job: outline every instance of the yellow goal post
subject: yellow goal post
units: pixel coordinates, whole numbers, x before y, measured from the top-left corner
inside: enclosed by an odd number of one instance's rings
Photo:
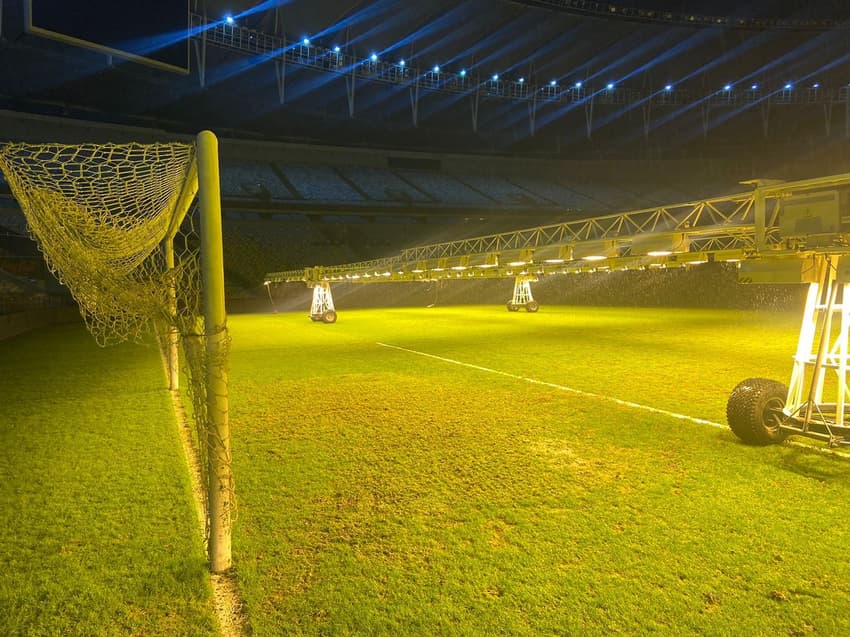
[[[36,241],[51,271],[71,292],[92,335],[101,346],[155,336],[163,350],[170,390],[178,390],[178,354],[181,350],[194,425],[194,434],[205,486],[206,537],[211,571],[220,572],[231,567],[231,529],[235,511],[228,410],[227,375],[229,343],[225,308],[218,145],[215,134],[203,130],[192,143],[122,144],[43,144],[9,143],[0,146],[0,167],[25,217],[30,235]]]

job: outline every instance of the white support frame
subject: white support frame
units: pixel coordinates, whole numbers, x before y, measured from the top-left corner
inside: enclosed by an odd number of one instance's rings
[[[335,311],[333,299],[329,282],[325,281],[315,283],[313,287],[313,296],[310,314],[312,318],[321,318],[329,311]]]
[[[839,272],[837,255],[819,257],[817,281],[810,282],[784,411],[786,419],[781,427],[786,431],[826,440],[832,445],[850,445],[850,428],[846,424],[847,415],[845,411],[850,393],[847,382],[848,362],[848,336],[850,332],[850,284]],[[832,402],[824,402],[824,388],[828,369],[835,372],[834,398]]]

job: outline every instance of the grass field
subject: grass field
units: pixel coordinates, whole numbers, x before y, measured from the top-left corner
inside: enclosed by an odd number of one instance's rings
[[[0,343],[0,395],[3,399],[0,430],[0,635],[124,635],[157,636],[216,634],[206,566],[172,408],[163,383],[162,367],[156,348],[133,346],[99,349],[83,327],[73,325],[33,333]]]
[[[614,402],[614,398],[723,424],[728,391],[747,376],[788,378],[799,316],[715,311],[545,307],[537,314],[507,313],[502,306],[342,312],[337,325],[312,324],[304,313],[232,316],[231,411],[239,513],[234,536],[234,559],[253,634],[488,635],[599,634],[850,635],[850,569],[842,554],[850,539],[840,507],[850,492],[850,462],[795,447],[752,448],[740,444],[728,430]],[[69,501],[59,486],[71,478],[50,468],[60,453],[26,470],[38,441],[22,443],[18,427],[0,427],[8,471],[1,530],[31,552],[12,563],[12,584],[32,581],[44,562],[70,583],[84,567],[91,571],[85,585],[108,589],[148,568],[157,582],[175,570],[183,583],[151,596],[150,624],[166,634],[163,612],[181,623],[172,635],[210,632],[197,542],[163,538],[153,553],[100,554],[111,533],[94,524],[83,496],[122,501],[111,471],[99,483],[79,485],[72,535],[88,548],[79,568],[55,556],[50,519],[21,520],[25,497]],[[38,379],[47,360],[88,356],[92,348],[101,367],[113,358],[151,377],[143,382],[153,418],[167,420],[166,393],[154,390],[161,368],[150,350],[97,350],[59,330],[12,341],[18,355],[3,368]],[[163,423],[155,450],[130,442],[133,427],[122,427],[88,445],[140,460],[162,482],[145,506],[175,513],[178,534],[193,524],[173,423]],[[63,634],[41,628],[51,611],[60,625],[74,627],[71,602],[39,610],[46,583],[10,595],[4,581],[0,606],[13,602],[23,634]],[[27,417],[49,421],[64,442],[78,438],[73,420],[66,425],[60,410],[73,410],[74,382],[52,374],[41,385],[59,387],[65,401],[49,415]],[[112,383],[80,390],[103,410],[112,409],[126,377],[116,375]],[[103,611],[101,629],[66,634],[121,634]]]

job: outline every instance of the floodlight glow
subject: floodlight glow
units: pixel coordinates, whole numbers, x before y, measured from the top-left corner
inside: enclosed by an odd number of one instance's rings
[[[405,60],[404,59],[400,59],[398,64],[400,67],[404,67],[406,64]]]
[[[820,84],[818,83],[814,83],[812,87],[816,89],[820,88]]]
[[[335,45],[333,48],[333,52],[335,53],[339,53],[341,49],[340,48],[338,45]]]
[[[582,87],[583,85],[581,81],[579,81],[575,83],[574,87],[577,89],[583,88]]]
[[[453,266],[451,269],[455,271],[463,271],[467,269],[467,266],[463,265],[456,265],[458,266]]]
[[[493,82],[498,81],[499,77],[499,75],[494,73],[491,79],[492,79]]]
[[[302,44],[305,46],[309,46],[310,44],[310,39],[306,37],[304,37],[302,41]]]
[[[791,83],[786,83],[784,86],[784,90],[791,90],[793,86],[792,85]]]
[[[664,90],[669,92],[670,91],[671,91],[673,87],[669,84],[667,84],[666,86],[665,84]]]
[[[519,260],[515,261],[509,261],[507,265],[511,267],[520,267],[527,264],[527,262],[522,260]]]
[[[614,84],[612,83],[608,83],[606,86],[607,90],[609,90],[609,91],[614,89]]]
[[[372,62],[376,62],[378,61],[378,57],[376,53],[372,53],[370,57],[370,59]]]
[[[520,84],[523,84],[525,80],[524,77],[520,77],[518,80],[519,85]]]
[[[459,72],[460,77],[464,77],[466,76],[467,72],[465,69],[461,69],[460,74]]]
[[[655,257],[668,256],[674,253],[670,250],[656,250],[647,252],[648,257],[649,256]]]
[[[234,23],[234,18],[230,15],[226,15],[225,18],[226,23],[230,25],[233,25]]]
[[[590,255],[582,257],[582,260],[591,262],[600,261],[607,259],[608,258],[604,255]]]
[[[557,85],[557,81],[555,80],[551,80],[549,84],[553,87]]]
[[[755,83],[751,85],[751,90],[757,90],[758,88],[758,84]]]
[[[726,84],[723,88],[724,91],[729,91],[732,89],[732,85],[730,84]]]
[[[436,74],[440,72],[440,68],[439,65],[435,65],[432,70],[434,74],[435,73]]]

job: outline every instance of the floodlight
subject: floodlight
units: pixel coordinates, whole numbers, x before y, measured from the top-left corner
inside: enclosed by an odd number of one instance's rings
[[[234,23],[234,18],[230,15],[226,15],[225,18],[226,23],[230,25],[233,25]]]
[[[614,89],[615,85],[612,83],[608,83],[606,87],[609,91]]]
[[[667,84],[666,86],[665,84],[664,90],[668,92],[672,90],[672,88],[673,88],[671,84]]]
[[[370,59],[372,62],[376,62],[378,61],[378,57],[376,53],[372,53],[370,57]]]
[[[729,91],[732,89],[732,85],[730,84],[726,84],[723,88],[724,91]]]
[[[432,70],[433,72],[433,73],[437,74],[440,72],[440,68],[439,65],[435,65]]]
[[[793,87],[793,85],[789,82],[784,85],[784,90],[791,90]]]
[[[572,249],[570,246],[558,245],[546,246],[534,250],[534,259],[536,263],[559,264],[572,259]]]
[[[491,78],[494,82],[498,81],[499,77],[499,75],[497,74],[493,74],[492,78]]]
[[[615,257],[619,256],[619,248],[617,242],[613,240],[599,240],[577,243],[573,248],[573,258],[588,261],[596,261],[603,260],[610,257]]]
[[[751,85],[751,90],[756,90],[758,89],[758,85],[759,84],[755,83]]]
[[[519,267],[524,266],[532,262],[533,249],[521,249],[519,250],[504,251],[500,256],[500,260],[502,264],[512,267]]]
[[[400,59],[398,64],[400,67],[404,67],[406,64],[405,60],[404,59]]]
[[[631,246],[631,253],[635,256],[639,255],[656,256],[668,256],[674,253],[683,253],[689,251],[689,241],[687,237],[684,233],[680,232],[676,233],[644,234],[637,235],[632,239]]]
[[[310,39],[306,37],[304,37],[302,41],[302,44],[305,46],[309,46],[310,44]]]
[[[555,80],[551,80],[550,82],[550,86],[555,87],[557,85],[557,81]]]
[[[339,53],[341,49],[340,48],[338,45],[335,45],[333,48],[333,52],[335,53]]]
[[[812,86],[812,88],[816,89],[820,88],[820,84],[818,83],[814,83]]]
[[[461,69],[461,71],[459,73],[460,77],[465,77],[467,73],[466,69]]]
[[[524,77],[520,77],[518,80],[519,85],[520,84],[523,84],[525,80]]]

